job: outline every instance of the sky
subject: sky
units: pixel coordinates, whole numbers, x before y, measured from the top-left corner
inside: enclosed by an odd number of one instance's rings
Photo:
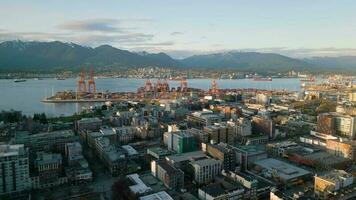
[[[119,48],[134,51],[164,52],[176,58],[181,58],[197,54],[203,54],[235,50],[242,51],[272,52],[294,57],[298,57],[356,55],[356,0],[350,0],[99,0],[0,0],[0,41],[13,40],[25,40],[52,41],[57,40],[95,47],[106,44]]]

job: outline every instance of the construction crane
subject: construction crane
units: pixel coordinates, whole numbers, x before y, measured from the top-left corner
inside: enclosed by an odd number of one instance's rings
[[[218,85],[216,81],[217,80],[213,80],[211,84],[211,94],[214,95],[218,95],[219,93]]]
[[[188,88],[187,78],[186,80],[186,78],[182,78],[180,82],[180,86],[181,92],[186,92]]]
[[[80,94],[86,93],[87,91],[85,80],[85,71],[86,70],[82,69],[81,73],[80,73],[78,82],[77,83],[77,93]]]
[[[96,87],[94,77],[94,72],[93,68],[91,68],[90,73],[90,77],[88,81],[88,92],[91,93],[95,94],[96,92]]]

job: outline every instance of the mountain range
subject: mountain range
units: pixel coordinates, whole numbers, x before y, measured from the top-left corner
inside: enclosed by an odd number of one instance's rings
[[[306,59],[297,59],[273,53],[242,52],[234,51],[204,55],[196,55],[183,59],[174,59],[164,53],[159,53],[153,54],[145,52],[137,53],[119,49],[106,44],[95,48],[87,47],[72,43],[66,43],[58,41],[49,42],[5,41],[0,44],[0,71],[50,71],[66,69],[67,70],[78,70],[84,66],[93,66],[97,69],[108,70],[122,69],[134,67],[145,67],[150,66],[180,68],[207,69],[230,69],[239,71],[260,72],[285,72],[290,70],[303,71],[312,71],[316,72],[321,71],[348,71],[356,72],[356,56],[332,57],[317,57]]]

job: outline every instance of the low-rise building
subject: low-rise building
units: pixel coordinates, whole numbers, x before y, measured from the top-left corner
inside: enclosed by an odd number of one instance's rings
[[[191,160],[191,164],[193,168],[194,174],[194,181],[198,184],[204,184],[208,183],[212,181],[214,177],[221,173],[222,167],[222,161],[220,160],[215,159],[211,158],[205,158],[207,159],[203,159],[192,161]]]
[[[308,171],[299,167],[289,164],[283,161],[278,160],[273,158],[266,158],[268,159],[264,159],[255,161],[255,169],[258,173],[267,178],[272,179],[279,183],[287,185],[292,185],[297,183],[301,180],[306,180],[311,178],[311,173]]]
[[[75,122],[75,129],[78,131],[84,130],[97,131],[99,130],[102,124],[102,120],[98,118],[83,118]]]
[[[61,154],[57,154],[41,152],[37,152],[37,157],[34,163],[35,168],[37,173],[38,173],[38,179],[34,178],[32,178],[32,180],[36,180],[36,184],[33,183],[36,189],[40,189],[52,187],[57,186],[61,184],[63,184],[67,182],[67,177],[63,176],[62,175],[63,166]]]
[[[216,144],[202,143],[202,150],[214,158],[221,160],[223,163],[223,169],[226,170],[230,171],[234,171],[236,166],[236,153],[232,147],[224,143]]]
[[[235,142],[235,138],[234,127],[226,123],[214,123],[213,125],[205,126],[203,130],[203,131],[209,135],[209,139],[213,141],[215,143],[221,143],[219,142],[225,143],[232,144]]]
[[[140,178],[138,174],[131,174],[126,176],[129,180],[131,183],[129,187],[129,188],[133,194],[139,195],[143,195],[151,192],[152,190],[152,188],[147,186]]]
[[[156,177],[163,182],[165,186],[169,189],[176,189],[174,190],[182,189],[184,186],[184,172],[170,164],[165,160],[160,160],[156,161],[152,161],[151,164],[151,169],[152,175]]]
[[[142,200],[173,200],[173,199],[167,192],[163,191],[155,193],[140,197],[139,199]]]
[[[335,194],[333,193],[336,192],[343,188],[347,187],[353,184],[354,180],[354,179],[353,175],[346,172],[342,170],[332,170],[332,171],[325,173],[327,174],[319,175],[315,175],[314,178],[314,191],[317,196],[321,199],[328,199]]]
[[[165,157],[166,156],[170,155],[171,154],[168,150],[158,147],[154,147],[152,148],[148,148],[147,150],[147,154],[151,155],[153,157],[158,160]]]
[[[217,123],[221,122],[222,118],[222,117],[218,115],[213,113],[213,111],[209,110],[202,110],[204,111],[199,111],[195,112],[190,115],[187,116],[187,120],[194,126],[200,127],[212,125],[215,123]]]

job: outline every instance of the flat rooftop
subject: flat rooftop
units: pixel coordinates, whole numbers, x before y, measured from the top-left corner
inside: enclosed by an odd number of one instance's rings
[[[192,151],[194,152],[190,152],[179,154],[175,154],[170,156],[166,156],[166,160],[173,163],[177,163],[185,161],[188,161],[192,159],[206,157],[206,156],[205,152],[201,151]]]
[[[259,160],[255,161],[255,164],[262,167],[263,168],[268,170],[268,171],[276,173],[278,176],[287,181],[293,179],[307,175],[308,175],[312,174],[310,172],[306,170],[290,164],[276,159],[270,158],[266,158],[268,159]]]
[[[130,190],[134,193],[137,194],[141,194],[152,191],[151,187],[146,186],[146,185],[140,178],[138,174],[131,174],[126,176],[134,185],[129,186]]]
[[[136,151],[132,146],[128,145],[122,145],[124,146],[120,146],[128,153],[129,156],[138,155],[137,149]]]
[[[16,156],[21,155],[25,155],[25,151],[24,146],[23,144],[18,144],[16,145],[0,145],[0,157]]]
[[[141,200],[173,200],[173,199],[167,192],[163,191],[155,193],[148,195],[138,198]]]

